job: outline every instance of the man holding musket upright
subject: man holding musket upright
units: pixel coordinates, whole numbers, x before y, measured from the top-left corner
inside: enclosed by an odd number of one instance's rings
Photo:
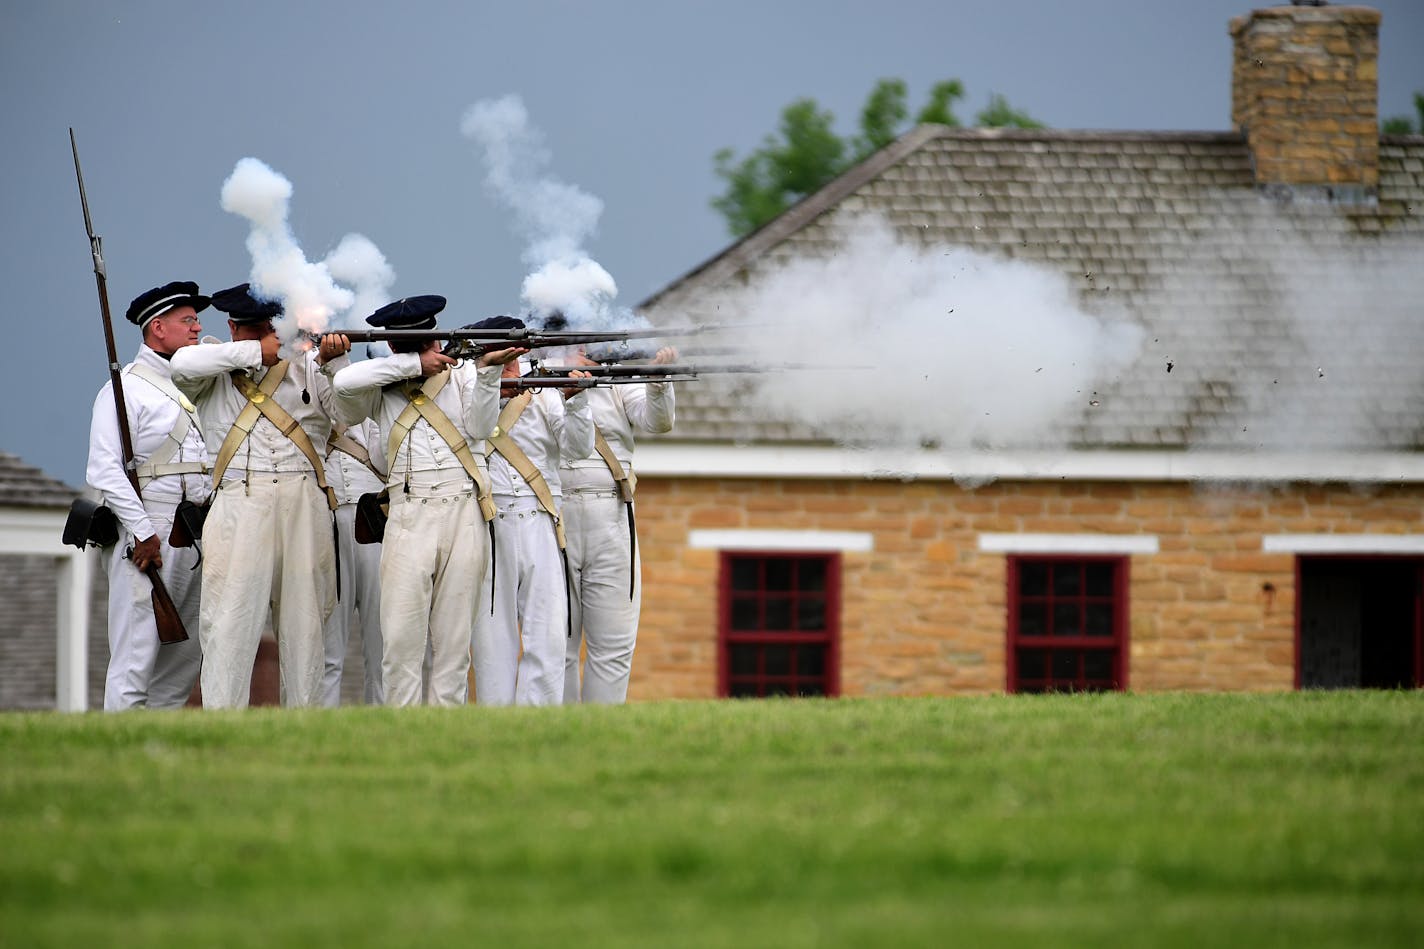
[[[194,405],[174,387],[169,364],[174,353],[197,342],[202,327],[197,314],[210,304],[194,282],[176,281],[141,293],[129,306],[125,317],[141,330],[143,341],[134,360],[123,369],[122,387],[141,493],[135,491],[125,470],[112,381],[104,386],[94,402],[86,477],[123,528],[118,542],[105,552],[109,587],[109,630],[110,660],[106,677],[104,707],[108,711],[141,707],[174,708],[184,705],[197,679],[202,659],[199,638],[199,577],[193,569],[198,555],[191,549],[173,549],[168,542],[177,506],[183,498],[202,504],[210,492],[206,449]],[[151,598],[152,583],[142,571],[155,564],[190,636],[185,642],[160,645]]]
[[[483,354],[472,367],[442,354],[438,339],[392,342],[393,355],[354,363],[337,374],[334,386],[343,421],[350,425],[374,417],[385,442],[389,511],[381,552],[381,626],[384,643],[382,677],[387,705],[460,705],[467,701],[471,634],[484,597],[483,582],[490,554],[490,488],[481,440],[497,422],[500,366],[526,351],[513,347]],[[392,330],[433,330],[447,300],[439,295],[418,295],[393,302],[366,318],[369,325]],[[428,643],[431,657],[430,681],[422,681]]]
[[[213,306],[227,313],[232,343],[206,338],[173,361],[173,381],[197,404],[213,466],[214,500],[203,529],[203,593],[200,625],[203,650],[202,695],[205,708],[245,707],[249,700],[253,662],[269,615],[277,638],[283,702],[291,707],[321,705],[324,658],[323,624],[334,607],[336,590],[332,512],[337,504],[327,484],[323,464],[334,406],[328,374],[344,366],[350,343],[338,334],[324,335],[316,350],[282,359],[273,320],[283,312],[279,303],[257,299],[244,284],[213,294]]]

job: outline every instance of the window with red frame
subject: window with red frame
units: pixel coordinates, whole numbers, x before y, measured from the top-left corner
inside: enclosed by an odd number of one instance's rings
[[[1127,563],[1125,558],[1010,557],[1008,565],[1009,597],[1008,688],[1009,692],[1094,691],[1122,690],[1126,683]]]
[[[723,554],[721,559],[719,618],[719,691],[722,696],[739,697],[836,695],[838,691],[838,650],[840,587],[840,560],[837,554]]]

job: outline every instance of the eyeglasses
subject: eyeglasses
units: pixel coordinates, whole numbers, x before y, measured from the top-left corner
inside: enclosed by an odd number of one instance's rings
[[[184,317],[175,321],[187,326],[195,326],[200,325],[200,320],[195,316],[187,316],[189,317]],[[163,319],[170,319],[167,317],[163,317]]]

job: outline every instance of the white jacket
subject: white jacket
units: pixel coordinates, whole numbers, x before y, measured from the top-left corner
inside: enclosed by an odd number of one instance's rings
[[[126,475],[123,465],[120,433],[110,381],[98,392],[93,408],[86,474],[87,483],[102,494],[103,501],[128,531],[141,540],[154,535],[156,530]],[[169,396],[132,370],[139,363],[166,378],[170,377],[170,362],[145,345],[123,371],[123,390],[135,460],[142,465],[172,434],[184,409]],[[143,490],[147,499],[177,502],[182,496],[201,503],[210,493],[210,478],[204,473],[165,475],[154,479]],[[178,451],[171,457],[170,463],[203,462],[207,456],[200,427],[192,424]]]
[[[420,354],[404,353],[352,363],[337,373],[332,386],[341,420],[352,426],[367,418],[374,419],[381,434],[378,445],[368,445],[373,457],[381,455],[377,468],[386,465],[389,438],[395,422],[410,402],[395,384],[421,377]],[[477,369],[468,363],[451,368],[451,377],[434,400],[468,444],[478,466],[482,468],[481,443],[495,425],[498,413],[498,366]],[[442,438],[424,419],[418,419],[402,442],[386,476],[390,484],[399,484],[407,473],[437,471],[464,471],[463,466]]]
[[[196,403],[206,439],[209,456],[214,460],[247,399],[230,381],[231,370],[245,370],[254,382],[260,383],[268,370],[262,365],[260,341],[253,340],[224,343],[206,336],[201,344],[180,349],[172,360],[172,374],[175,384]],[[275,392],[276,402],[296,420],[309,437],[319,457],[325,455],[335,409],[329,373],[335,373],[349,361],[345,354],[332,360],[324,367],[318,367],[315,350],[292,357],[287,373]],[[246,472],[310,472],[312,466],[295,444],[262,416],[223,474],[225,481],[246,479]]]
[[[675,399],[671,382],[597,387],[587,390],[592,419],[627,472],[631,471],[635,444],[634,430],[652,433],[663,433],[671,430],[675,421]],[[570,488],[588,488],[613,489],[614,483],[606,463],[594,450],[582,457],[563,457],[561,461],[561,476]]]

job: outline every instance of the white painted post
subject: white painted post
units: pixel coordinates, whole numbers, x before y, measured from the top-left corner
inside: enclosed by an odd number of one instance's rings
[[[87,710],[88,605],[90,586],[91,558],[87,550],[57,557],[57,626],[56,707],[61,712],[81,712]]]

